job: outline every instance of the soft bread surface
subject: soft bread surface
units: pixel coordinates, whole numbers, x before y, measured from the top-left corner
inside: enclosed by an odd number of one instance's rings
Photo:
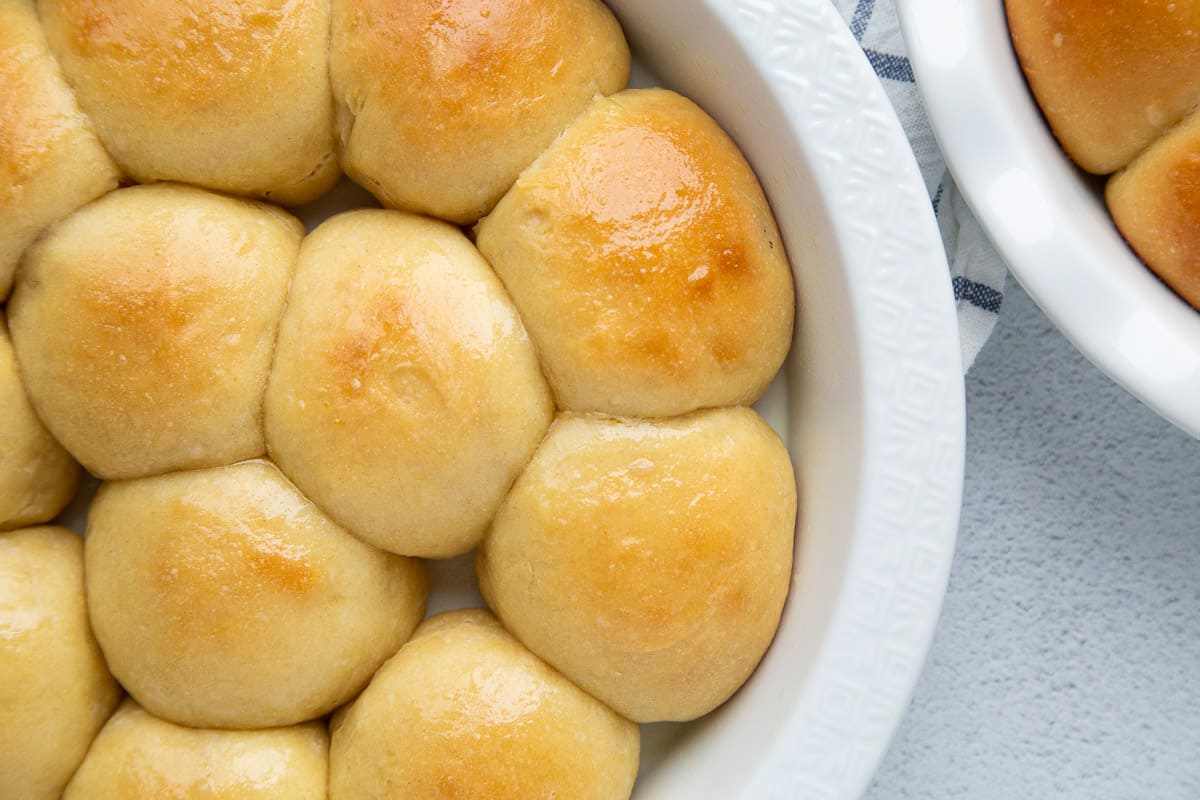
[[[158,716],[186,725],[241,728],[287,725],[321,716],[356,695],[378,666],[401,646],[423,616],[428,579],[422,564],[368,547],[326,518],[268,462],[256,461],[225,467],[103,485],[89,513],[86,544],[87,596],[96,635],[115,675],[139,703]]]
[[[1126,169],[1112,177],[1107,186],[1106,199],[1117,226],[1131,245],[1154,272],[1191,305],[1200,310],[1200,113],[1196,113],[1155,143]]]
[[[1008,26],[1022,67],[1039,105],[1064,149],[1084,170],[1104,175],[1122,167],[1200,103],[1200,0],[1132,2],[1125,0],[1006,0]]]
[[[419,0],[397,3],[390,0],[334,0],[331,69],[338,110],[343,169],[388,206],[430,214],[461,223],[473,222],[489,210],[519,174],[597,94],[621,90],[629,78],[630,56],[620,27],[607,8],[595,0]]]
[[[449,612],[425,621],[408,644],[382,668],[356,702],[333,720],[330,800],[478,800],[562,798],[572,800],[624,800],[629,797],[638,768],[639,734],[637,726],[622,718],[555,672],[503,629],[489,612],[478,609]]]
[[[723,703],[749,676],[772,640],[788,590],[796,513],[796,485],[787,452],[775,433],[750,409],[730,407],[662,421],[619,420],[593,415],[560,417],[503,504],[478,557],[477,568],[482,595],[511,632],[568,678],[625,716],[638,722],[693,719]]]
[[[312,723],[286,728],[252,731],[206,730],[183,727],[155,718],[128,699],[107,723],[67,789],[63,800],[284,800],[322,800],[326,799],[328,737],[323,724]]]
[[[364,210],[343,214],[325,223],[304,241],[284,318],[266,400],[266,429],[271,455],[301,490],[342,525],[378,547],[408,555],[446,557],[467,551],[477,543],[505,493],[547,429],[554,409],[532,346],[500,282],[462,232],[445,223],[395,211]]]
[[[35,414],[26,396],[19,374],[4,315],[0,312],[0,439],[0,530],[48,521],[58,514],[74,494],[79,478],[79,466],[47,431]]]
[[[781,365],[790,346],[794,307],[791,275],[776,225],[754,173],[727,135],[694,103],[665,89],[631,90],[596,100],[528,170],[478,228],[478,245],[507,286],[535,343],[559,404],[567,409],[639,416],[672,416],[699,408],[751,402],[760,396]]]
[[[276,331],[303,230],[298,221],[276,208],[177,185],[160,184],[117,190],[54,226],[28,253],[8,311],[13,342],[32,404],[51,432],[90,472],[104,478],[128,478],[178,469],[222,464],[263,454],[265,448],[261,422],[261,405]]]
[[[310,201],[331,187],[338,175],[327,63],[329,20],[329,0],[39,0],[38,7],[51,47],[85,111],[90,115],[102,140],[124,171],[140,183],[171,179],[288,204]]]
[[[38,527],[0,534],[0,800],[57,800],[103,724],[120,699],[120,690],[110,675],[88,625],[88,614],[84,599],[83,543],[73,532],[57,527]]]
[[[0,302],[8,295],[20,255],[44,227],[117,186],[118,170],[103,148],[62,77],[48,49],[32,0],[0,0]]]

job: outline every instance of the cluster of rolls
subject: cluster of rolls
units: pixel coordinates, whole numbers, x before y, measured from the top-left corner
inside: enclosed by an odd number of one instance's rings
[[[143,798],[628,798],[638,769],[639,722],[694,719],[721,704],[749,677],[775,633],[790,582],[797,495],[792,467],[779,437],[747,406],[762,394],[789,350],[795,309],[790,269],[762,189],[735,145],[695,104],[665,89],[628,90],[629,52],[615,17],[596,0],[331,0],[0,0],[0,301],[10,293],[0,330],[0,800]],[[430,581],[423,561],[475,551],[479,585],[489,607],[424,617]],[[311,231],[281,207],[316,200],[344,171],[387,207],[342,212]],[[103,482],[87,512],[86,537],[47,525],[74,496],[81,467]]]
[[[1063,149],[1084,171],[1110,176],[1105,193],[1108,207],[1121,234],[1149,268],[1188,303],[1200,310],[1200,68],[1200,1],[1134,3],[1107,0],[1006,0],[1008,22],[1015,51],[1035,97]]]

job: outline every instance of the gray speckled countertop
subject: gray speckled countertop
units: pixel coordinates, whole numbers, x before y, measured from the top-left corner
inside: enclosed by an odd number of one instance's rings
[[[967,377],[967,449],[964,503],[958,545],[941,621],[912,705],[867,796],[870,800],[968,798],[975,800],[1034,798],[1109,800],[1200,798],[1200,443],[1169,425],[1098,371],[1064,339],[1011,278],[997,329]]]

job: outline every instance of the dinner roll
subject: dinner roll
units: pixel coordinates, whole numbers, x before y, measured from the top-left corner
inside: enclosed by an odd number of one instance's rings
[[[723,703],[749,676],[772,640],[789,587],[796,509],[796,487],[788,455],[775,433],[751,410],[739,407],[702,412],[666,421],[620,420],[594,415],[560,417],[503,504],[478,556],[477,568],[482,594],[503,623],[527,646],[577,684],[625,716],[638,722],[693,719]]]
[[[83,545],[78,536],[60,527],[38,527],[0,534],[0,800],[57,800],[100,729],[119,701],[120,691],[107,668],[89,628],[84,596]]]
[[[1200,309],[1200,113],[1196,113],[1156,142],[1127,168],[1111,178],[1107,186],[1106,199],[1117,226],[1135,251],[1158,276],[1193,306]]]
[[[99,142],[88,120],[80,111],[49,52],[32,0],[0,0],[0,302],[8,295],[20,255],[45,226],[117,186],[118,170]]]
[[[666,90],[648,88],[599,99],[530,167],[478,229],[478,246],[504,280],[536,345],[559,404],[569,409],[639,416],[669,416],[704,407],[751,402],[761,395],[783,362],[791,342],[794,302],[791,274],[774,220],[753,172],[729,137],[691,101]]]
[[[278,0],[37,0],[51,48],[108,150],[128,174],[141,183],[165,180],[182,181],[232,193],[260,197],[284,204],[303,203],[320,195],[338,180],[328,66],[329,1],[285,2]]]
[[[362,210],[341,215],[323,224],[304,241],[283,321],[265,404],[267,443],[281,470],[334,519],[375,546],[407,555],[448,558],[476,545],[506,491],[535,448],[552,419],[552,402],[527,335],[501,284],[462,232],[445,223],[394,211]]]
[[[328,737],[323,724],[311,723],[292,727],[252,731],[205,730],[182,727],[156,718],[128,699],[106,724],[65,793],[64,800],[268,800],[326,800]]]
[[[1084,169],[1099,174],[1111,173],[1129,162],[1150,143],[1200,103],[1200,0],[1175,0],[1171,2],[1126,2],[1122,0],[1006,0],[1007,17],[1014,47],[1032,91],[1063,148]]]
[[[427,620],[399,653],[384,665],[357,701],[334,719],[332,728],[330,800],[445,800],[480,800],[561,798],[572,800],[621,800],[630,796],[639,762],[639,729],[575,686],[527,650],[481,608],[449,612]]]
[[[115,191],[55,226],[29,251],[10,305],[10,323],[15,349],[33,406],[54,435],[93,474],[110,479],[134,477],[171,470],[228,463],[264,453],[260,410],[276,330],[303,230],[299,222],[276,208],[175,185],[161,184]]]
[[[612,93],[626,86],[631,60],[621,29],[609,10],[598,0],[416,0],[400,3],[383,0],[334,0],[331,66],[344,170],[386,205],[430,214],[460,223],[473,222],[489,210],[523,170],[598,93]]]
[[[230,466],[103,485],[91,509],[87,524],[86,555],[88,601],[96,636],[116,676],[135,699],[154,714],[182,724],[204,727],[252,728],[292,724],[322,715],[356,695],[378,666],[401,646],[423,615],[428,580],[422,564],[370,548],[327,519],[267,461],[252,461]]]
[[[22,385],[3,313],[0,313],[0,417],[3,432],[0,436],[0,530],[48,521],[58,514],[74,494],[79,478],[79,466],[54,439],[38,419],[29,403]]]

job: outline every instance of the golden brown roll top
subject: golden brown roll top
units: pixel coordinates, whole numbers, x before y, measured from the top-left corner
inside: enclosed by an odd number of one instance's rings
[[[627,800],[638,769],[639,733],[637,726],[614,713],[541,661],[502,628],[490,613],[476,609],[445,613],[424,622],[409,643],[381,669],[356,702],[333,720],[332,730],[330,800],[440,800],[498,800],[502,798],[561,798],[573,800]]]
[[[720,705],[747,679],[767,648],[776,630],[789,585],[796,512],[796,485],[787,452],[775,434],[751,409],[729,408],[658,421],[617,420],[597,415],[561,415],[503,504],[478,556],[477,571],[484,598],[514,636],[574,682],[625,716],[638,722],[693,719]]]
[[[227,463],[264,453],[261,406],[276,331],[303,230],[298,221],[276,208],[171,184],[119,189],[53,227],[28,253],[8,311],[14,346],[32,404],[49,429],[90,472],[104,478],[126,478],[178,469]]]
[[[525,168],[597,94],[617,92],[628,82],[629,54],[621,29],[606,7],[596,0],[420,0],[398,3],[387,0],[334,0],[331,69],[339,117],[343,169],[388,206],[425,213],[461,223],[472,222],[488,211]]]
[[[49,52],[32,0],[0,0],[0,302],[8,295],[20,255],[44,227],[117,186],[118,172],[77,103]]]
[[[710,117],[688,100],[667,90],[630,90],[595,101],[527,171],[478,228],[478,244],[509,290],[533,339],[560,406],[573,410],[640,416],[671,416],[699,408],[752,402],[759,397],[781,365],[791,343],[795,293],[777,227],[755,175],[734,144]]]
[[[329,0],[246,0],[39,0],[38,6],[50,46],[109,151],[125,171],[141,184],[168,179],[290,204],[311,200],[332,186],[338,174],[328,71]]]
[[[68,780],[82,761],[94,737],[119,701],[120,691],[107,668],[89,628],[84,596],[83,543],[73,532],[57,527],[36,527],[0,534],[0,800],[58,800]]]
[[[0,428],[3,432],[0,436],[0,530],[49,521],[58,514],[74,494],[79,478],[79,466],[45,428],[30,405],[20,378],[4,315],[0,313]]]
[[[1123,0],[1005,0],[1012,41],[1029,84],[1050,125],[1066,152],[1084,169],[1105,175],[1122,167],[1200,103],[1200,0],[1174,0],[1170,2],[1127,2]]]
[[[1195,308],[1200,309],[1200,114],[1194,114],[1156,142],[1124,170],[1111,177],[1106,190],[1106,199],[1117,226],[1135,251],[1158,276]]]
[[[286,728],[250,731],[210,730],[181,727],[154,717],[128,699],[106,724],[66,791],[63,800],[262,800],[327,800],[328,736],[323,724],[313,723]]]
[[[271,455],[293,481],[334,519],[377,547],[409,555],[445,557],[465,552],[477,543],[506,491],[548,427],[554,408],[530,341],[500,282],[462,232],[445,223],[395,211],[365,210],[340,215],[321,226],[304,241],[283,321],[266,399],[266,429]]]
[[[98,640],[115,675],[140,704],[162,718],[193,726],[245,728],[285,725],[319,717],[355,696],[377,668],[407,639],[423,615],[428,580],[422,564],[369,547],[326,518],[268,462],[254,461],[231,466],[104,485],[92,506],[87,523],[86,555],[88,604]]]

